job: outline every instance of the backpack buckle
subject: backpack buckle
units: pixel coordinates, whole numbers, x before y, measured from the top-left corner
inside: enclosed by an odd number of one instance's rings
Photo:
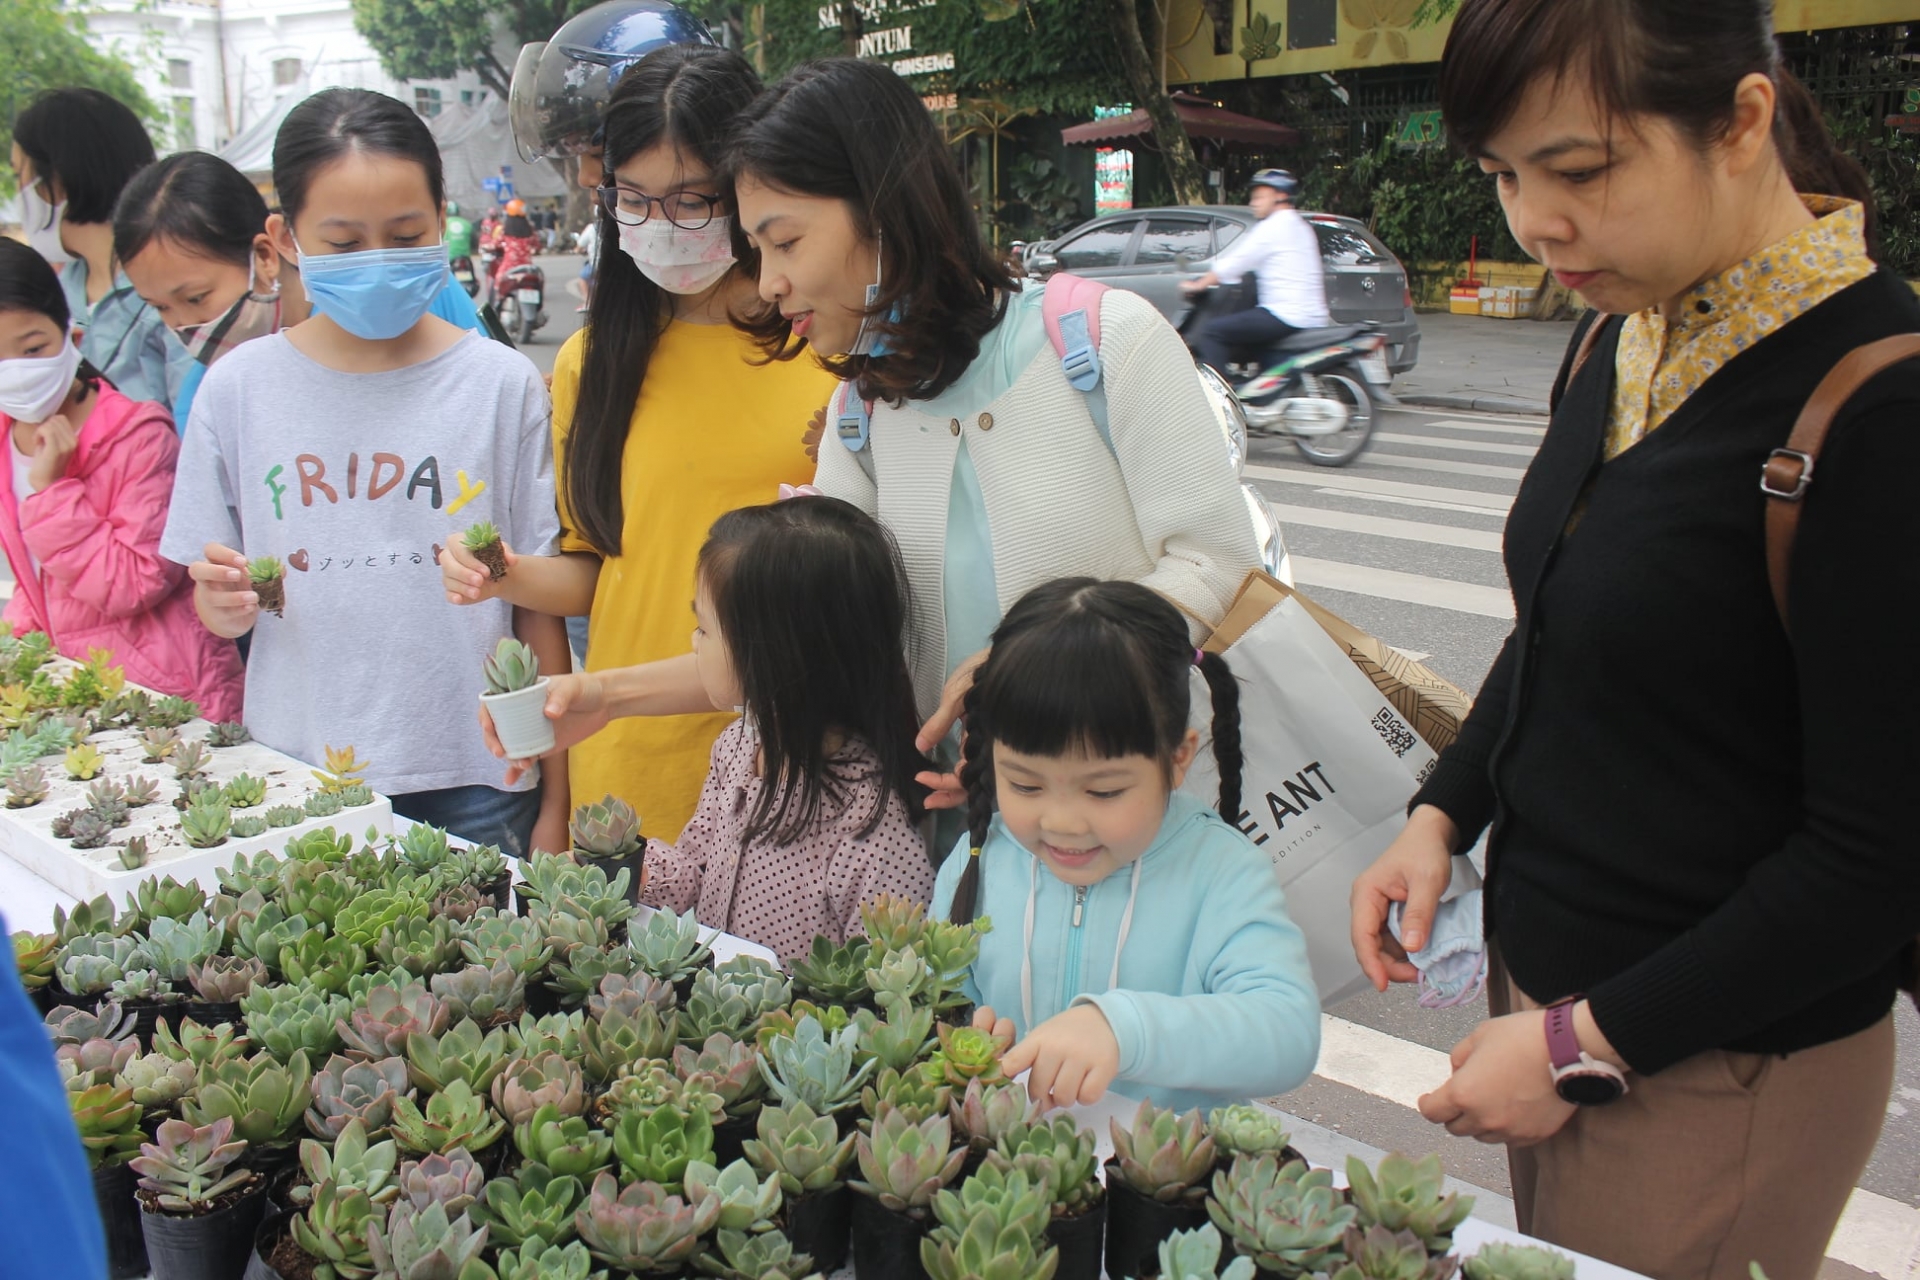
[[[1078,309],[1059,318],[1059,329],[1064,349],[1061,359],[1062,369],[1069,383],[1079,391],[1088,392],[1098,385],[1101,375],[1101,366],[1085,309]]]
[[[1771,452],[1763,468],[1760,484],[1760,491],[1768,497],[1788,502],[1800,502],[1814,477],[1815,459],[1810,454],[1787,448],[1777,448]]]

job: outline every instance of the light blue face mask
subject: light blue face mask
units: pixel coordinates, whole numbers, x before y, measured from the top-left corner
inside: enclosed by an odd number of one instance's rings
[[[369,340],[393,339],[410,330],[427,312],[449,277],[445,245],[438,244],[297,257],[301,280],[314,308],[357,337]]]

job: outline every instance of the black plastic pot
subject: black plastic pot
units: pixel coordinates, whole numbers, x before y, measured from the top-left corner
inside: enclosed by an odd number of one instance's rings
[[[164,1020],[176,1034],[185,1012],[186,1005],[182,1002],[137,1001],[125,1003],[122,1007],[125,1012],[133,1014],[135,1019],[135,1032],[143,1051],[151,1051],[155,1029]]]
[[[1107,1275],[1147,1279],[1159,1275],[1158,1245],[1175,1231],[1197,1229],[1209,1220],[1203,1201],[1175,1204],[1163,1203],[1132,1189],[1120,1174],[1116,1163],[1110,1160],[1104,1165],[1108,1192],[1105,1254]]]
[[[639,849],[625,856],[608,858],[597,857],[575,850],[575,857],[584,864],[599,867],[612,882],[623,868],[629,871],[629,881],[625,895],[628,902],[637,904],[639,900],[641,878],[645,854],[645,845]]]
[[[1103,1248],[1107,1217],[1107,1199],[1103,1196],[1090,1208],[1070,1217],[1054,1217],[1046,1231],[1047,1241],[1059,1249],[1059,1260],[1054,1280],[1101,1280],[1104,1265]]]
[[[814,1270],[826,1274],[836,1271],[844,1264],[849,1249],[851,1202],[857,1196],[843,1184],[829,1191],[810,1193],[786,1202],[786,1233],[796,1252],[803,1252],[812,1255]]]
[[[271,1211],[261,1220],[254,1233],[252,1251],[240,1280],[283,1280],[282,1274],[272,1266],[269,1260],[280,1241],[289,1234],[294,1210]]]
[[[887,1209],[869,1195],[854,1193],[851,1207],[851,1236],[855,1280],[929,1280],[920,1257],[920,1244],[930,1228],[931,1221]]]
[[[513,895],[517,915],[523,918],[528,917],[533,900],[519,892],[519,885],[515,885]]]
[[[939,1019],[941,1023],[956,1028],[965,1028],[971,1026],[976,1009],[975,1005],[968,1003],[956,1007],[942,1014]]]
[[[265,1188],[258,1186],[233,1204],[210,1214],[194,1217],[149,1213],[143,1207],[141,1221],[154,1280],[233,1280],[244,1271],[254,1244],[254,1234],[265,1208]]]
[[[493,906],[502,913],[508,909],[512,888],[512,873],[510,869],[503,872],[491,882],[477,887],[482,896],[491,900]]]
[[[140,1210],[135,1194],[137,1175],[128,1163],[121,1163],[94,1169],[91,1176],[106,1239],[109,1280],[129,1280],[146,1274],[149,1269],[144,1237],[141,1229]]]
[[[733,1117],[727,1119],[713,1130],[713,1164],[718,1168],[723,1168],[744,1156],[743,1143],[754,1137],[756,1130],[756,1121],[754,1117]]]
[[[224,1023],[239,1028],[243,1023],[243,1015],[239,1002],[218,1002],[188,1001],[182,1006],[183,1018],[190,1018],[203,1027],[212,1028]],[[176,1022],[175,1031],[179,1030]]]
[[[537,979],[528,979],[525,990],[525,1012],[537,1018],[563,1011],[559,995],[547,986],[544,975]]]

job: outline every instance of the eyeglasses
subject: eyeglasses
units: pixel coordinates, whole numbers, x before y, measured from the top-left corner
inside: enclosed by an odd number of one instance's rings
[[[706,227],[713,219],[723,197],[679,190],[662,197],[649,196],[632,188],[604,184],[596,189],[600,201],[618,224],[636,226],[645,223],[653,213],[656,205],[669,223],[683,230],[696,230]]]

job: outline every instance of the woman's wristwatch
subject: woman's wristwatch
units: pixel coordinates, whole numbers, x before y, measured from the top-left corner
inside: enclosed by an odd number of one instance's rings
[[[1556,1093],[1566,1102],[1582,1106],[1602,1105],[1617,1100],[1629,1091],[1624,1073],[1610,1063],[1594,1058],[1580,1047],[1574,1025],[1573,1006],[1585,996],[1575,993],[1546,1006],[1545,1032]]]

